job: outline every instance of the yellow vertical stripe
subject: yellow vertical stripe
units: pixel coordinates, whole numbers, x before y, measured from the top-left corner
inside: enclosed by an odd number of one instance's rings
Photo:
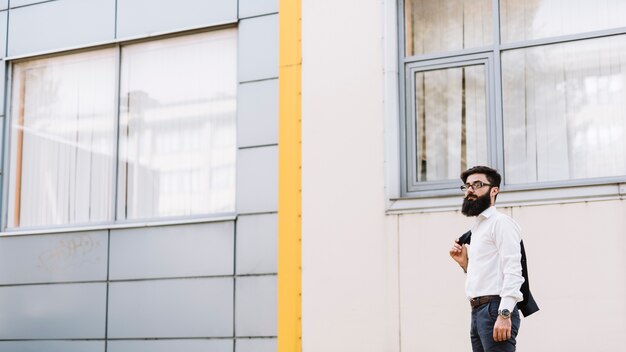
[[[279,115],[278,160],[279,164],[278,209],[278,352],[300,352],[302,331],[301,316],[301,235],[302,231],[301,222],[301,65],[301,0],[279,0]]]

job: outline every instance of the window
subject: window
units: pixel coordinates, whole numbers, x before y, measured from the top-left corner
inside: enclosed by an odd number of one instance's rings
[[[17,63],[13,66],[13,83],[11,109],[11,144],[9,188],[8,227],[12,227],[106,221],[111,219],[115,141],[115,74],[115,49],[105,49],[91,52]]]
[[[421,184],[428,183],[431,188],[436,186],[445,187],[447,183],[442,181],[456,179],[462,170],[472,165],[485,163],[487,152],[487,122],[488,108],[486,96],[486,74],[487,60],[467,60],[457,67],[454,62],[443,65],[426,66],[414,65],[409,66],[409,80],[411,84],[410,110],[414,117],[409,123],[410,139],[415,143],[410,149],[409,156],[412,179],[410,190],[420,190]]]
[[[403,129],[403,195],[408,196],[431,195],[456,188],[460,171],[477,164],[491,165],[503,172],[505,188],[517,189],[619,182],[626,180],[626,25],[626,2],[606,0],[540,0],[531,3],[505,0],[405,0],[401,7],[401,66],[405,72],[401,78]]]
[[[504,163],[508,184],[517,184],[626,175],[626,35],[621,35],[506,51],[502,56],[503,83]]]
[[[14,228],[79,224],[183,216],[216,214],[234,211],[235,192],[236,34],[235,29],[222,30],[85,52],[14,62],[12,72],[12,93],[10,115],[10,144],[7,217],[6,228]]]
[[[444,0],[440,1],[432,0],[406,0],[405,5],[405,53],[407,57],[424,54],[455,51],[472,48],[487,46],[493,44],[492,9],[492,0]]]

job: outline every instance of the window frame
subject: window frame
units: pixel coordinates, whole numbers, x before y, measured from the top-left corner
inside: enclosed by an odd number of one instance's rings
[[[206,28],[196,28],[175,32],[158,34],[145,37],[114,40],[81,47],[67,48],[45,52],[4,58],[5,77],[4,84],[5,91],[4,120],[1,126],[2,130],[1,134],[2,138],[0,158],[0,165],[2,169],[0,173],[2,184],[0,188],[0,236],[11,235],[23,235],[97,230],[104,229],[144,227],[195,223],[229,221],[236,219],[236,197],[232,200],[235,204],[233,211],[229,212],[167,216],[161,216],[133,219],[119,219],[117,214],[118,200],[119,143],[121,78],[122,48],[131,45],[148,42],[153,42],[175,38],[231,29],[237,30],[237,23],[226,23]],[[115,65],[113,74],[115,75],[115,95],[113,100],[115,137],[113,150],[114,164],[112,172],[111,219],[104,221],[85,222],[64,224],[55,224],[8,228],[9,186],[11,143],[12,136],[11,129],[11,116],[13,89],[13,69],[15,64],[28,61],[82,53],[111,48],[115,49]]]
[[[415,97],[415,84],[414,78],[416,73],[437,70],[481,65],[484,67],[485,79],[486,117],[487,125],[485,126],[487,139],[486,143],[489,154],[486,159],[492,164],[496,157],[492,152],[496,148],[491,148],[495,141],[495,128],[494,122],[495,106],[494,101],[490,98],[493,91],[493,76],[491,68],[493,60],[491,53],[475,54],[441,60],[437,59],[405,63],[405,97]],[[416,168],[416,157],[414,153],[418,151],[417,142],[412,136],[416,136],[416,108],[415,99],[406,99],[404,122],[401,133],[405,137],[407,147],[403,149],[407,170],[404,176],[403,184],[407,187],[407,192],[416,192],[432,190],[444,190],[457,187],[458,182],[454,180],[438,180],[422,182],[418,182],[415,174]]]
[[[395,23],[394,55],[397,55],[398,83],[398,148],[399,189],[389,197],[388,211],[394,212],[406,209],[457,209],[458,199],[462,194],[458,190],[461,181],[427,181],[418,186],[410,183],[414,178],[413,172],[415,160],[409,159],[415,142],[411,140],[409,125],[414,117],[409,101],[411,80],[409,71],[415,67],[427,67],[431,64],[446,66],[466,62],[482,57],[489,58],[487,93],[489,130],[487,136],[488,159],[491,166],[501,171],[503,181],[500,188],[503,193],[498,202],[514,204],[544,202],[556,202],[585,199],[592,199],[622,198],[626,193],[626,175],[518,184],[507,184],[504,158],[503,101],[502,93],[501,56],[505,51],[621,35],[626,35],[626,27],[615,28],[506,43],[501,43],[500,8],[500,0],[492,0],[492,16],[493,44],[486,46],[443,52],[406,56],[405,7],[405,0],[396,0]],[[390,45],[387,50],[392,50]]]

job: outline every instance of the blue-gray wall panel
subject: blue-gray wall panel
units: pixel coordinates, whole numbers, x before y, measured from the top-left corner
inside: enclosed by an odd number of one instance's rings
[[[49,0],[11,0],[10,3],[10,7],[13,8],[18,7],[35,4],[47,1]]]
[[[238,217],[237,222],[237,263],[236,261],[237,274],[256,274],[277,273],[277,214],[261,214],[259,215],[242,215]]]
[[[72,234],[2,237],[0,239],[0,285],[31,283],[38,283],[106,280],[107,274],[107,231],[102,231],[82,232]]]
[[[4,114],[5,107],[5,103],[4,99],[5,95],[5,90],[6,70],[7,64],[5,60],[0,60],[0,115]],[[8,116],[8,112],[6,112],[7,117]],[[0,139],[1,141],[1,136]]]
[[[107,347],[107,352],[172,352],[176,351],[187,352],[233,352],[233,339],[213,339],[211,340],[143,340],[135,341],[131,340],[117,341],[109,341]]]
[[[272,78],[278,77],[278,15],[264,16],[241,20],[239,28],[239,81],[242,82]]]
[[[243,18],[262,15],[274,13],[278,12],[278,0],[239,0],[239,17]]]
[[[274,338],[265,338],[261,339],[257,338],[253,338],[249,339],[237,339],[235,352],[277,352],[277,340]]]
[[[85,284],[63,284],[41,285],[13,286],[0,287],[0,339],[49,339],[53,338],[64,339],[105,338],[106,283],[87,283]]]
[[[63,0],[61,1],[54,1],[13,9],[9,17],[9,29],[8,50],[9,56],[19,55],[44,51],[91,44],[114,39],[115,7],[115,0]]]
[[[118,0],[118,29],[117,34],[118,38],[172,31],[179,29],[208,26],[228,22],[235,22],[237,18],[237,0],[179,0],[175,1],[165,0]]]
[[[233,333],[233,278],[211,278],[203,279],[162,280],[111,283],[109,290],[109,309],[108,332],[110,338],[162,338],[166,337],[175,338],[198,337],[230,337]]]
[[[5,57],[7,52],[7,27],[8,15],[8,11],[1,11],[0,14],[0,57]],[[4,90],[4,78],[2,81],[3,92]],[[2,66],[3,72],[3,78],[4,76],[4,65]],[[2,106],[4,103],[4,98],[2,100]],[[4,95],[0,96],[4,97]]]
[[[238,147],[245,147],[272,144],[277,144],[278,140],[278,79],[272,79],[270,80],[258,81],[240,84],[238,91],[237,126],[238,130],[237,137]]]
[[[0,352],[105,352],[105,345],[104,341],[0,341]]]
[[[0,0],[0,10],[4,10],[8,9],[8,0]]]
[[[110,271],[110,276],[112,280],[140,278],[188,277],[195,276],[232,275],[234,271],[234,221],[210,223],[117,230],[111,230]]]
[[[277,283],[276,276],[252,276],[250,277],[238,277],[236,280],[236,315],[235,319],[237,336],[277,336]]]
[[[237,159],[237,209],[240,214],[264,212],[275,212],[277,209],[278,173],[277,146],[267,146],[269,147],[248,148],[238,150]]]

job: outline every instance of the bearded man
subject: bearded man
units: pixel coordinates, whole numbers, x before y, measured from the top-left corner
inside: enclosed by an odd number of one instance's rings
[[[494,169],[484,166],[475,166],[461,173],[463,184],[461,188],[465,193],[461,212],[468,217],[477,217],[470,232],[456,240],[449,252],[450,256],[456,261],[467,274],[465,288],[472,309],[470,335],[473,352],[484,352],[515,351],[516,339],[520,325],[519,306],[525,317],[538,309],[533,299],[531,306],[527,308],[522,289],[525,279],[523,275],[521,232],[519,225],[510,217],[498,211],[495,206],[501,180],[500,174]],[[524,275],[526,270],[524,252]],[[467,245],[471,235],[471,246]]]

